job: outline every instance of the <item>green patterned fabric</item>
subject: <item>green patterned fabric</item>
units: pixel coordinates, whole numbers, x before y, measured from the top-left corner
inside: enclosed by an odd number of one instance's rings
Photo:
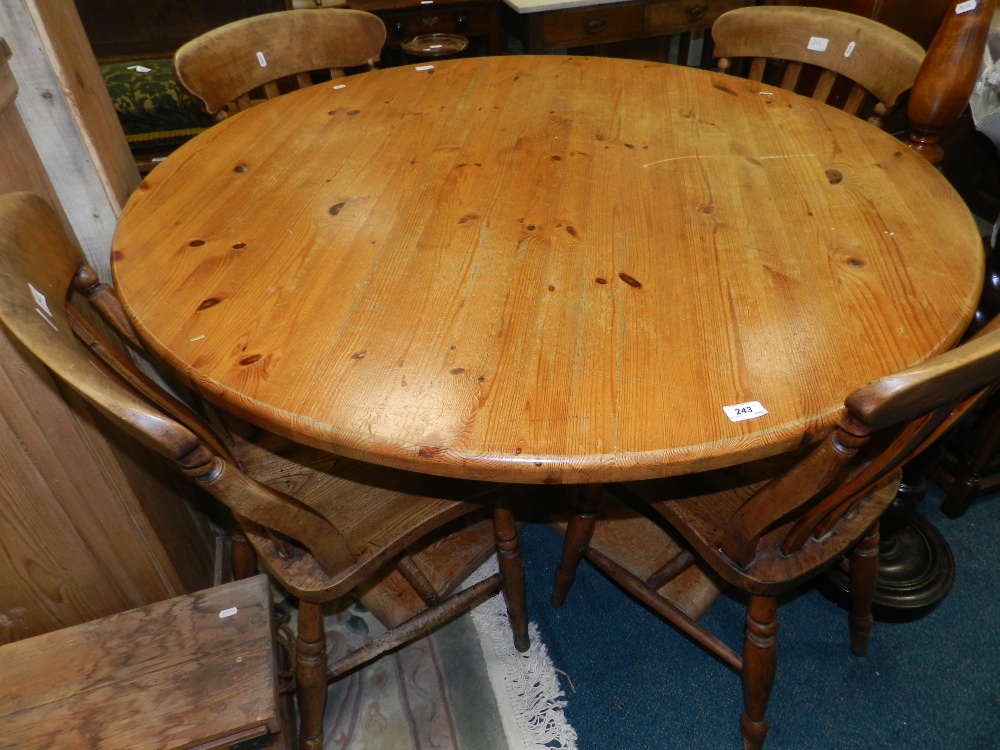
[[[175,79],[170,59],[135,61],[102,66],[102,74],[127,139],[131,143],[162,139],[190,137],[210,126],[212,121],[208,114],[202,111],[198,102],[185,91]]]

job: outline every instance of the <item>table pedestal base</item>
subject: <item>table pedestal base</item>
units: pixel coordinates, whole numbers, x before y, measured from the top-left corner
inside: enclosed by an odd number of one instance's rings
[[[954,559],[950,549],[938,530],[928,520],[915,515],[910,524],[880,544],[879,565],[879,578],[873,603],[873,613],[876,619],[887,621],[905,621],[918,619],[930,613],[947,595],[953,583],[955,571]],[[824,592],[839,603],[846,604],[848,593],[848,578],[846,570],[838,566],[828,572],[825,578]]]
[[[946,597],[954,581],[955,569],[954,557],[946,541],[933,524],[915,512],[916,506],[926,493],[926,476],[936,456],[921,456],[904,468],[903,482],[892,505],[880,523],[879,576],[872,611],[877,620],[904,621],[918,619],[928,614]],[[842,604],[847,602],[849,589],[846,563],[829,570],[823,579],[827,586],[820,586],[830,597]]]

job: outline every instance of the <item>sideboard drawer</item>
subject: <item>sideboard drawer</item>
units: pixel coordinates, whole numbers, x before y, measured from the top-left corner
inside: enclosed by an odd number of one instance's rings
[[[710,27],[715,20],[726,11],[744,6],[743,0],[667,0],[663,2],[651,3],[645,6],[645,32],[652,34],[670,34]]]
[[[443,6],[429,6],[426,10],[420,9],[403,12],[381,12],[377,14],[382,18],[387,30],[387,43],[391,44],[413,36],[434,33],[456,33],[468,36],[484,36],[489,35],[494,24],[486,7],[482,6],[468,8]]]
[[[387,38],[382,61],[384,65],[399,64],[400,58],[398,50],[402,41],[415,36],[436,33],[462,34],[472,42],[485,43],[489,54],[501,54],[501,39],[499,15],[500,0],[342,0],[349,8],[373,13],[383,21],[387,31]]]
[[[637,3],[626,4],[550,13],[544,17],[542,25],[543,45],[547,48],[593,43],[640,34],[643,29],[643,4]],[[689,2],[699,2],[702,0],[685,0]]]

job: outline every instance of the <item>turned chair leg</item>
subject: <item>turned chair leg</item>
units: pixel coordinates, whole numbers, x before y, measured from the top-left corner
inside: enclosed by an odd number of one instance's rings
[[[520,652],[526,652],[530,648],[525,582],[516,524],[514,514],[507,500],[500,500],[495,503],[493,511],[495,544],[501,578],[501,586],[506,605],[515,647]]]
[[[578,488],[577,511],[570,519],[566,529],[560,562],[556,570],[550,605],[556,608],[563,606],[566,596],[576,577],[576,570],[590,543],[603,497],[603,485],[591,484]]]
[[[230,559],[234,580],[242,580],[257,574],[258,570],[258,563],[255,551],[243,532],[234,525],[230,533]]]
[[[856,656],[866,656],[869,638],[873,623],[872,606],[877,584],[879,565],[879,531],[877,522],[868,533],[855,546],[849,555],[849,580],[851,603],[849,619],[851,650]]]
[[[777,606],[775,597],[752,595],[749,604],[742,657],[743,664],[741,673],[744,697],[744,710],[741,720],[743,750],[759,750],[763,745],[768,729],[766,709],[774,679],[776,658],[775,643]]]
[[[296,646],[296,693],[299,709],[299,750],[322,750],[323,738],[323,718],[327,697],[327,673],[326,640],[321,605],[300,600],[299,604]]]
[[[990,397],[976,421],[966,449],[966,455],[961,458],[953,473],[953,478],[941,507],[942,512],[950,518],[957,518],[964,514],[975,498],[980,495],[983,478],[1000,449],[1000,392]]]

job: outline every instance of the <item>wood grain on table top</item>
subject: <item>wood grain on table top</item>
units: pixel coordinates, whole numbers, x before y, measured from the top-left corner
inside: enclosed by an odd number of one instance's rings
[[[127,311],[146,343],[209,399],[271,430],[338,453],[418,471],[517,482],[599,482],[695,471],[765,456],[814,440],[831,425],[851,389],[946,349],[958,339],[979,297],[983,262],[978,230],[959,196],[931,166],[895,139],[856,118],[784,91],[715,73],[637,61],[557,56],[517,56],[439,62],[428,72],[412,66],[379,71],[290,94],[229,119],[188,143],[150,174],[125,208],[114,242],[114,276]],[[770,414],[734,424],[721,407],[759,400]]]

